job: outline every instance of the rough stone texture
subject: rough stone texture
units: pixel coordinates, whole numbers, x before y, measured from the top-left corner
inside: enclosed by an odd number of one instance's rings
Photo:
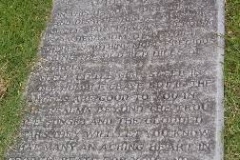
[[[222,159],[222,151],[221,132],[223,121],[223,107],[222,102],[223,92],[221,63],[223,51],[223,41],[219,35],[223,33],[223,0],[55,0],[52,19],[43,38],[42,46],[40,50],[41,60],[30,77],[26,95],[29,113],[23,123],[19,142],[9,150],[6,159],[13,160],[218,160]]]

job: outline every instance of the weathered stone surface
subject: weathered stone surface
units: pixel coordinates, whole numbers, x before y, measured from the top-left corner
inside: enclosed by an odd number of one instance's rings
[[[221,65],[223,50],[223,41],[219,35],[223,33],[223,0],[55,0],[52,19],[47,29],[40,52],[42,58],[30,78],[26,94],[29,111],[22,126],[20,140],[15,146],[11,148],[6,157],[10,160],[218,160],[222,159],[221,129],[223,124],[222,105],[223,90]]]

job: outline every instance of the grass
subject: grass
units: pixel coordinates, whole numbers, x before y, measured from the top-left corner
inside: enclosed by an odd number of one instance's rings
[[[224,138],[225,142],[225,160],[240,160],[240,0],[227,0],[226,13],[226,41],[225,64],[225,107],[226,111],[225,112],[225,134]]]
[[[0,0],[0,159],[3,159],[3,154],[6,149],[11,143],[13,138],[18,130],[22,115],[23,108],[22,107],[22,92],[25,82],[30,71],[32,65],[35,60],[42,31],[44,30],[46,21],[50,13],[52,4],[52,0]]]
[[[21,98],[24,85],[31,68],[31,66],[35,60],[41,34],[45,26],[46,21],[51,9],[52,1],[48,0],[0,0],[0,159],[3,159],[3,154],[6,149],[11,143],[18,130],[22,115],[23,107]],[[225,65],[225,106],[226,110],[225,115],[225,132],[224,136],[225,144],[225,160],[240,160],[240,0],[227,0],[226,11],[226,42]]]

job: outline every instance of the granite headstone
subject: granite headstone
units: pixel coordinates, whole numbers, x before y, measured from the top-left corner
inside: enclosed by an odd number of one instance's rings
[[[223,0],[55,0],[51,18],[42,41],[39,53],[40,59],[29,79],[26,91],[27,113],[21,128],[20,140],[11,147],[6,155],[6,159],[11,160],[221,160],[223,156],[221,136],[223,121],[223,89],[222,78],[223,40],[221,36],[224,32],[224,7]]]

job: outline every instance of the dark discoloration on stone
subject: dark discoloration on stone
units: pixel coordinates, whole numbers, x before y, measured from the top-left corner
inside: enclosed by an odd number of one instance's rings
[[[222,154],[219,140],[221,125],[221,102],[222,94],[220,62],[221,52],[219,45],[220,41],[217,35],[222,32],[219,18],[222,14],[219,10],[221,2],[214,0],[80,0],[56,0],[51,23],[47,29],[40,52],[42,58],[30,78],[27,90],[26,99],[32,111],[25,118],[21,131],[22,140],[8,152],[7,158],[13,160],[108,160],[220,160]]]

